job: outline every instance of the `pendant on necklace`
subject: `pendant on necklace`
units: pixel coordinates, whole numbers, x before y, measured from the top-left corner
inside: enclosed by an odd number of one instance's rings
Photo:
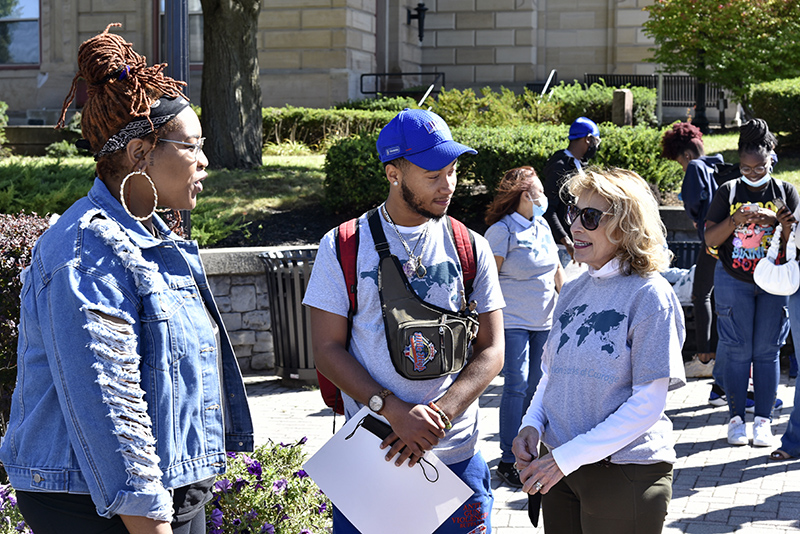
[[[415,271],[416,276],[419,278],[423,278],[426,274],[427,271],[425,267],[420,262]]]
[[[416,273],[417,267],[414,261],[410,258],[403,266],[403,271],[408,278],[410,278]]]

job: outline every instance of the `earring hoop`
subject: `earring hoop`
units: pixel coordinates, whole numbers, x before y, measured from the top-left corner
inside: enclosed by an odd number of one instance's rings
[[[120,201],[127,214],[136,220],[142,222],[150,219],[155,214],[158,203],[158,196],[156,188],[153,181],[145,171],[140,170],[136,170],[125,176],[120,186]],[[140,217],[133,214],[128,207],[125,201],[124,188],[126,183],[129,178],[137,174],[145,177],[151,186],[154,196],[154,205],[152,210],[146,217]]]

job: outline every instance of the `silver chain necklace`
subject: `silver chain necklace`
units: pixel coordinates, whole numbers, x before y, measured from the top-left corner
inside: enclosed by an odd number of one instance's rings
[[[429,231],[429,220],[425,224],[424,232],[417,241],[414,247],[413,252],[387,211],[384,203],[381,208],[382,213],[387,222],[389,222],[395,231],[409,258],[403,265],[403,271],[409,279],[415,274],[418,278],[423,278],[427,272],[426,266],[422,265],[421,259],[424,252]],[[415,254],[417,249],[420,245],[422,242],[422,246],[418,256]]]

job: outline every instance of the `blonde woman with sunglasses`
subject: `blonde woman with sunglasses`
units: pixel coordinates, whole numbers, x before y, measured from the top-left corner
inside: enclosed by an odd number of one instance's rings
[[[672,491],[672,467],[676,460],[671,431],[673,426],[665,414],[667,391],[685,385],[681,348],[686,334],[680,304],[668,282],[658,274],[671,262],[656,201],[645,181],[632,171],[590,169],[573,175],[564,185],[575,199],[566,216],[575,246],[575,260],[587,264],[589,270],[563,287],[554,314],[554,323],[542,354],[542,376],[513,447],[525,493],[541,493],[545,533],[661,533]],[[546,452],[539,457],[541,444]]]

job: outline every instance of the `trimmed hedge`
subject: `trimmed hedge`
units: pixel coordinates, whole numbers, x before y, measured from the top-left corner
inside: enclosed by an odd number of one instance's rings
[[[479,155],[463,157],[459,163],[459,185],[454,196],[450,213],[478,230],[484,228],[483,215],[504,172],[517,166],[530,165],[540,172],[552,153],[567,146],[568,125],[531,125],[527,126],[496,128],[471,127],[452,130],[454,137],[461,142],[476,149]],[[377,133],[340,140],[329,148],[325,163],[325,206],[334,212],[349,216],[355,216],[383,201],[388,193],[388,184],[375,148]],[[625,127],[602,124],[600,130],[602,145],[593,163],[603,166],[614,166],[633,170],[662,191],[674,190],[683,178],[680,166],[661,157],[661,138],[665,129],[653,129],[645,126]]]
[[[371,111],[347,109],[340,110],[332,109],[298,108],[288,105],[282,108],[262,108],[264,144],[286,142],[300,142],[310,147],[323,148],[334,139],[361,134],[366,134],[378,131],[396,115],[396,111],[376,110]]]
[[[800,109],[800,78],[791,78],[762,83],[752,86],[749,98],[751,108],[756,116],[765,119],[773,132],[786,132],[795,136],[800,135],[800,116],[795,112],[790,111]]]
[[[442,91],[435,100],[429,99],[426,103],[432,111],[443,117],[452,129],[471,126],[500,127],[515,124],[535,124],[540,123],[569,124],[582,115],[599,123],[611,121],[614,88],[596,83],[585,89],[579,82],[569,85],[562,83],[543,97],[526,89],[519,96],[505,87],[496,92],[487,87],[477,93],[471,89]],[[288,142],[324,149],[339,138],[377,132],[405,107],[418,108],[413,99],[399,97],[351,101],[338,105],[336,109],[296,108],[288,105],[282,108],[263,108],[264,144]],[[634,106],[634,125],[655,125],[656,94],[654,89],[632,87]]]

